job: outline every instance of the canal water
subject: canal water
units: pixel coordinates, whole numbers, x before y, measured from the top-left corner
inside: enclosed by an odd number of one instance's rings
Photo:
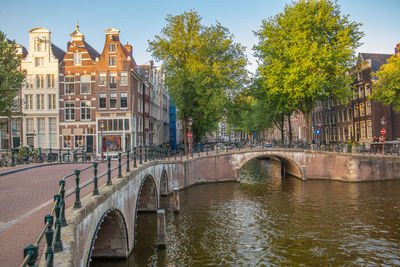
[[[289,177],[282,179],[280,175],[280,163],[272,160],[252,160],[241,169],[241,183],[228,183],[206,184],[191,187],[180,192],[181,212],[177,215],[172,212],[172,197],[162,198],[161,208],[166,209],[168,243],[166,250],[156,250],[156,214],[140,214],[137,223],[137,242],[133,253],[127,261],[119,262],[95,262],[92,266],[257,266],[336,266],[340,265],[353,266],[400,266],[400,181],[352,183],[318,180],[303,182],[297,179]]]

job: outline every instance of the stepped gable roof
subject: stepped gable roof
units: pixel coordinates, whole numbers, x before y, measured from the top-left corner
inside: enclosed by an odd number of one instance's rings
[[[96,58],[100,57],[100,53],[91,46],[85,41],[83,41],[84,44],[92,60],[95,61]]]
[[[51,42],[51,47],[53,54],[59,61],[60,63],[63,60],[66,53],[67,52],[65,52],[61,49],[52,43]]]
[[[359,53],[363,61],[370,59],[371,61],[371,68],[372,72],[375,72],[379,70],[382,65],[386,64],[387,58],[388,60],[391,56],[392,58],[392,54],[385,54],[367,53]]]

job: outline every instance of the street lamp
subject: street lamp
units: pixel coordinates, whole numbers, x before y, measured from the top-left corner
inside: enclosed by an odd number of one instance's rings
[[[103,138],[103,132],[105,124],[105,121],[103,120],[98,121],[100,122],[101,136],[101,160],[104,160],[104,153]]]
[[[192,139],[192,134],[191,129],[193,121],[192,117],[189,117],[188,122],[188,135],[189,151],[189,155],[193,154],[192,153],[192,143],[191,145],[192,141],[191,143]]]

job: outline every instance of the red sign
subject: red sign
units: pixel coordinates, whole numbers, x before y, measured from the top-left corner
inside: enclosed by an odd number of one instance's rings
[[[188,133],[188,138],[192,138],[192,133]]]
[[[385,135],[386,131],[385,129],[381,129],[381,134],[384,135]]]

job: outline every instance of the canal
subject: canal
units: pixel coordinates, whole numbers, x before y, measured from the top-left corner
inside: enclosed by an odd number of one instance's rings
[[[273,160],[252,160],[241,169],[241,183],[223,183],[196,185],[180,192],[181,212],[177,215],[172,212],[172,197],[163,197],[160,207],[166,209],[168,243],[166,250],[156,250],[156,214],[139,214],[137,222],[137,241],[134,251],[128,260],[119,262],[96,261],[90,266],[218,266],[277,266],[310,265],[329,266],[346,265],[389,266],[400,265],[400,181],[352,183],[318,180],[303,182],[297,179],[288,177],[282,179],[280,175],[280,163]]]

